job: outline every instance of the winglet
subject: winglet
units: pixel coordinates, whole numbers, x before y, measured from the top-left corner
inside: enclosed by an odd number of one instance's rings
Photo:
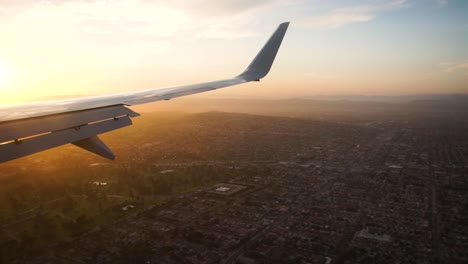
[[[280,24],[276,30],[267,42],[249,65],[244,72],[237,76],[247,81],[257,81],[266,76],[270,70],[270,69],[278,51],[284,36],[289,25],[289,21],[284,23]]]

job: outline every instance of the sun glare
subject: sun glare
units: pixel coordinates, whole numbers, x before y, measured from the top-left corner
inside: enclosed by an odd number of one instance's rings
[[[13,74],[12,69],[5,64],[1,62],[0,63],[0,89],[5,88],[4,86],[5,86],[11,82],[13,77]]]

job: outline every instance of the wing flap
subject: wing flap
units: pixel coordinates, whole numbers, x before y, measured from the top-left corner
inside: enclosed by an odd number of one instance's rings
[[[93,123],[77,128],[71,128],[45,134],[19,141],[14,141],[0,144],[0,162],[4,162],[38,152],[51,148],[66,144],[71,143],[90,138],[96,135],[120,128],[133,124],[129,116],[125,116],[114,119],[110,119],[97,123]]]
[[[95,122],[116,117],[126,116],[135,117],[139,115],[139,114],[121,105],[113,106],[88,110],[79,111],[46,116],[34,118],[24,119],[13,121],[0,123],[0,143],[15,140],[19,140],[23,138],[70,128],[75,128]]]
[[[89,151],[106,158],[113,160],[115,159],[115,155],[105,144],[98,136],[93,136],[79,141],[73,142],[71,143],[79,147]]]

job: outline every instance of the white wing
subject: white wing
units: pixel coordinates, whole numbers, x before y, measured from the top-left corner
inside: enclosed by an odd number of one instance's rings
[[[244,72],[237,76],[232,78],[209,82],[182,86],[111,95],[96,96],[11,106],[0,106],[0,163],[65,144],[71,143],[109,159],[114,159],[115,155],[96,135],[133,124],[130,118],[140,115],[124,106],[140,104],[168,99],[204,92],[253,81],[257,81],[266,76],[270,69],[288,27],[289,21],[280,25],[250,64]]]

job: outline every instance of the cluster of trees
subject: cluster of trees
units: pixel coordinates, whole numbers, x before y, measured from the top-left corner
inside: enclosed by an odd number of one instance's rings
[[[18,176],[14,182],[4,178],[5,184],[1,184],[0,204],[2,228],[0,234],[0,261],[5,261],[17,258],[25,254],[33,254],[41,251],[45,246],[70,239],[96,226],[103,226],[126,215],[143,210],[147,207],[178,194],[205,187],[228,180],[242,173],[242,170],[235,170],[226,166],[216,165],[204,165],[177,167],[158,166],[154,165],[140,166],[127,165],[123,166],[113,166],[103,165],[83,168],[79,170],[58,170],[53,173],[39,171],[27,171]],[[123,211],[122,207],[131,204],[136,207],[128,211]]]

